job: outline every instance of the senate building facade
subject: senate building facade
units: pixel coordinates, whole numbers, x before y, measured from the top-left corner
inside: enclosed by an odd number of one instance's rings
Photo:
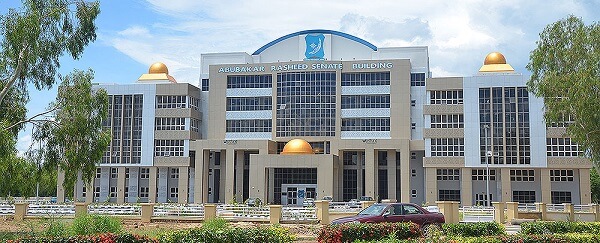
[[[58,199],[64,199],[65,190],[74,190],[74,200],[92,202],[131,202],[226,203],[256,197],[269,204],[301,205],[306,198],[332,197],[334,201],[347,201],[363,196],[432,205],[435,201],[459,201],[463,205],[487,205],[492,201],[531,203],[536,202],[586,204],[591,202],[590,181],[591,164],[576,144],[565,135],[569,120],[559,124],[546,124],[543,118],[543,100],[528,92],[526,85],[527,77],[515,72],[500,52],[482,53],[482,67],[466,77],[431,77],[428,47],[378,47],[365,40],[342,32],[327,30],[306,30],[280,37],[252,53],[240,52],[209,53],[201,55],[199,86],[179,82],[169,74],[166,64],[156,63],[136,81],[129,84],[98,84],[93,87],[107,89],[110,98],[109,115],[103,125],[111,131],[112,139],[92,181],[85,183],[80,178],[74,189],[61,188],[63,173],[59,174]]]

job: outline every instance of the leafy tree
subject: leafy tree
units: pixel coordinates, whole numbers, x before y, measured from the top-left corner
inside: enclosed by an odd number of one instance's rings
[[[592,199],[592,203],[599,203],[600,201],[600,176],[598,173],[596,168],[595,167],[591,169],[590,177],[591,191]]]
[[[102,125],[102,121],[107,117],[108,109],[108,95],[104,89],[92,90],[93,71],[76,71],[66,76],[59,87],[56,101],[51,103],[48,109],[53,118],[52,122],[46,122],[35,127],[32,138],[44,145],[37,154],[45,161],[45,166],[52,168],[60,167],[65,173],[64,188],[73,188],[76,181],[78,172],[82,172],[82,177],[87,184],[95,176],[96,166],[100,161],[104,152],[110,141],[110,133]]]
[[[531,78],[528,83],[530,90],[537,96],[544,98],[545,106],[545,118],[548,123],[554,122],[559,123],[567,122],[568,126],[567,131],[568,135],[580,146],[596,165],[600,165],[600,24],[596,22],[589,25],[585,24],[582,19],[570,16],[549,25],[540,34],[540,38],[537,42],[537,48],[530,53],[530,61],[527,67],[532,73]]]

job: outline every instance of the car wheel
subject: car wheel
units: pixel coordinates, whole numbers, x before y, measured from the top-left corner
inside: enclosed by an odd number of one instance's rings
[[[434,236],[436,235],[440,235],[441,233],[441,228],[439,225],[435,224],[427,224],[422,227],[422,233],[425,238],[429,238]]]

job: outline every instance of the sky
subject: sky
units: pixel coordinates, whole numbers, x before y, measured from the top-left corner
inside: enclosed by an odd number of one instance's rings
[[[361,38],[379,47],[428,46],[431,72],[433,77],[456,76],[469,76],[476,73],[488,53],[498,51],[504,54],[508,62],[520,73],[529,74],[526,69],[530,51],[535,48],[538,35],[547,25],[571,15],[581,17],[588,24],[600,21],[600,0],[579,1],[557,0],[505,0],[501,1],[481,0],[428,1],[380,0],[361,1],[355,0],[300,1],[270,0],[224,0],[220,1],[190,0],[102,0],[100,4],[101,12],[97,20],[97,40],[88,46],[79,60],[73,60],[69,57],[62,58],[60,72],[64,75],[75,69],[92,69],[96,72],[94,82],[127,84],[135,82],[141,74],[146,73],[152,63],[160,61],[167,65],[170,73],[177,81],[198,85],[201,54],[219,52],[246,52],[250,54],[265,44],[282,36],[302,30],[315,29],[328,29],[344,32]],[[30,93],[29,116],[41,112],[56,95],[56,88],[37,92],[32,89]],[[31,143],[30,127],[19,135],[18,150],[25,151]],[[0,0],[0,14],[21,5],[20,0]]]

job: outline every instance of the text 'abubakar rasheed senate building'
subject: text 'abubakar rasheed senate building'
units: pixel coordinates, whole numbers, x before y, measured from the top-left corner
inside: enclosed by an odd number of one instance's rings
[[[302,204],[304,199],[332,196],[335,201],[346,201],[363,196],[431,204],[438,200],[459,201],[464,205],[484,205],[489,201],[500,201],[590,204],[590,161],[579,156],[582,152],[565,134],[565,124],[545,124],[543,118],[543,101],[526,91],[526,77],[516,73],[500,53],[489,53],[477,75],[469,77],[430,78],[428,47],[403,47],[379,48],[364,40],[348,34],[327,30],[307,30],[284,36],[265,45],[253,53],[214,53],[201,55],[200,87],[176,82],[163,63],[156,64],[133,85],[96,85],[110,94],[110,116],[104,125],[112,131],[112,139],[93,182],[86,188],[80,179],[75,189],[75,200],[125,202],[168,202],[193,203],[242,201],[250,197],[274,204]],[[64,190],[59,185],[59,198],[64,199]]]

